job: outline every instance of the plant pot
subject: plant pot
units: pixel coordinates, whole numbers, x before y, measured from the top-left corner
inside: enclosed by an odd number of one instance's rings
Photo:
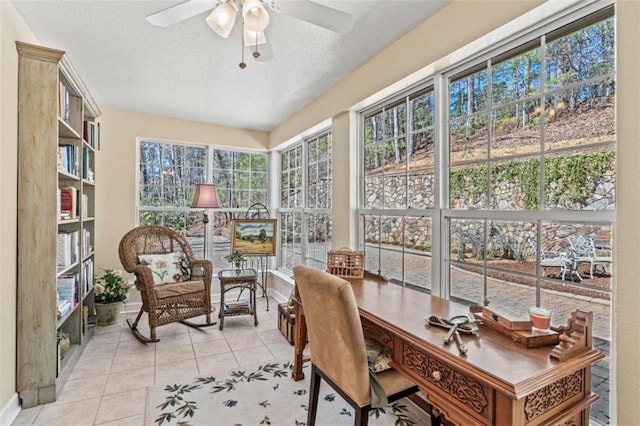
[[[95,307],[97,316],[97,320],[96,324],[100,326],[110,325],[115,323],[118,321],[119,311],[122,302],[114,302],[110,303],[95,303]]]

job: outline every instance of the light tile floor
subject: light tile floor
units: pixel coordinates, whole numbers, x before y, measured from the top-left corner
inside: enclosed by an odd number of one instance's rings
[[[136,340],[125,322],[127,318],[135,319],[136,313],[122,314],[120,320],[114,325],[97,327],[63,388],[58,391],[58,398],[56,402],[22,410],[12,425],[136,425],[153,424],[152,419],[145,420],[147,387],[178,382],[201,375],[214,375],[234,368],[254,365],[262,361],[293,359],[293,347],[285,339],[278,328],[277,302],[270,298],[270,310],[266,311],[266,299],[259,297],[257,301],[259,326],[253,326],[253,316],[226,317],[223,332],[216,326],[201,328],[191,328],[178,323],[156,328],[160,343],[145,345]],[[140,327],[148,336],[148,326]],[[141,321],[146,321],[146,314]]]

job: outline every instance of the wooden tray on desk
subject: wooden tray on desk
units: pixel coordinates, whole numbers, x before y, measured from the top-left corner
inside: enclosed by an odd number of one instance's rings
[[[474,304],[470,309],[475,318],[482,321],[481,328],[490,330],[508,337],[527,348],[532,348],[544,346],[552,346],[558,344],[560,335],[557,331],[550,330],[546,332],[533,332],[531,328],[531,320],[508,318],[505,314],[496,312],[486,307],[481,307]]]

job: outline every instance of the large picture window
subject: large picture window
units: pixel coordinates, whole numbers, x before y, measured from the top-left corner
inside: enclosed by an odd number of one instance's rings
[[[295,264],[305,264],[326,270],[326,255],[331,246],[332,223],[331,218],[332,183],[331,154],[331,132],[325,131],[317,135],[305,139],[298,144],[281,153],[281,195],[279,216],[280,220],[280,267],[291,271]]]
[[[360,211],[361,225],[364,231],[363,240],[366,269],[384,275],[393,282],[425,289],[431,288],[432,218],[435,204],[434,121],[434,90],[430,87],[402,97],[398,100],[365,114],[363,130],[363,172],[364,176],[363,205]]]
[[[229,267],[229,262],[224,258],[229,252],[231,246],[232,222],[235,218],[245,219],[251,206],[258,204],[258,209],[250,213],[260,213],[267,205],[268,182],[267,177],[267,154],[260,152],[247,152],[213,148],[206,146],[141,140],[139,144],[139,179],[138,220],[140,225],[158,225],[167,226],[184,234],[190,242],[197,257],[204,257],[205,232],[209,232],[208,239],[208,256],[214,263],[214,269],[219,270]],[[215,183],[222,208],[209,211],[210,229],[207,230],[202,222],[203,212],[190,208],[197,183]]]
[[[520,40],[511,40],[502,48],[488,49],[470,59],[437,71],[420,90],[398,94],[361,114],[361,158],[360,241],[366,253],[366,270],[386,276],[393,283],[423,289],[468,305],[480,303],[517,315],[526,313],[529,306],[544,306],[552,311],[552,325],[564,325],[576,306],[594,312],[594,344],[607,355],[611,338],[612,271],[616,201],[615,103],[616,89],[615,56],[615,23],[612,7],[573,20],[563,17],[555,27],[530,29]],[[591,411],[592,419],[608,424],[608,372],[607,361],[594,365],[600,399]],[[442,250],[432,252],[434,240]]]

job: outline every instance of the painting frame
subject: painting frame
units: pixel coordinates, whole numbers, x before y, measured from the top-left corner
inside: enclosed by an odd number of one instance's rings
[[[277,243],[277,219],[235,219],[233,222],[233,228],[231,250],[232,253],[237,252],[245,256],[275,256]],[[263,235],[264,240],[259,239],[259,235]]]

